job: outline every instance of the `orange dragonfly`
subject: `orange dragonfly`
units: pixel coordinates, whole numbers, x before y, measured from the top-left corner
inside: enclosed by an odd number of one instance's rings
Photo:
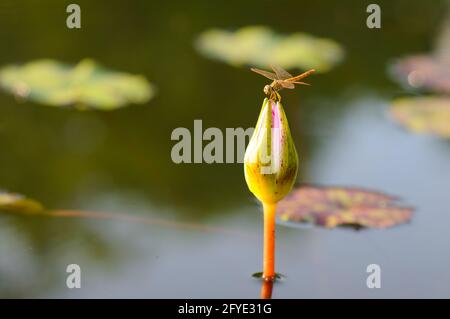
[[[255,72],[269,79],[273,80],[272,84],[264,86],[264,93],[271,99],[280,102],[281,98],[278,92],[284,88],[291,89],[295,89],[295,84],[308,85],[307,83],[299,81],[316,71],[312,69],[301,74],[296,76],[293,76],[281,67],[274,65],[270,65],[275,73],[273,73],[255,68],[251,68],[251,71]]]

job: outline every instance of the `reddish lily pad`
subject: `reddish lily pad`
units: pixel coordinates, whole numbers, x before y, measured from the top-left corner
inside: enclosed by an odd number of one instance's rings
[[[44,207],[38,202],[32,199],[27,198],[24,196],[16,193],[0,192],[0,211],[14,212],[23,213],[40,213],[44,211]]]
[[[429,55],[416,55],[404,58],[398,61],[392,68],[392,74],[395,79],[404,84],[417,89],[421,89],[438,93],[450,93],[450,58],[446,60]]]
[[[394,119],[409,130],[415,133],[431,134],[447,138],[450,138],[450,97],[422,97],[418,98],[401,98],[394,101],[390,109],[390,113]]]
[[[352,226],[358,228],[366,227],[369,228],[386,228],[405,223],[411,219],[412,213],[411,208],[397,206],[395,197],[381,193],[355,188],[329,187],[303,186],[293,191],[286,198],[279,202],[277,212],[278,218],[281,222],[298,223],[310,223],[328,228],[333,228],[339,226]]]

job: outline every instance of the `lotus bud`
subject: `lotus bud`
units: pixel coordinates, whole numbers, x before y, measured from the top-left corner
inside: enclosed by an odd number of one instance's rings
[[[271,205],[275,204],[287,195],[291,190],[296,179],[298,168],[298,157],[290,131],[287,119],[281,102],[266,98],[263,103],[261,111],[254,131],[246,150],[244,160],[244,171],[247,184],[250,190],[262,203]]]

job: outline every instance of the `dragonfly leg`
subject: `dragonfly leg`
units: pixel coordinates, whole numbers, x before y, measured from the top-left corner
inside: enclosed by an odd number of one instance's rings
[[[281,102],[281,97],[279,93],[277,92],[279,91],[274,90],[272,93],[271,97],[270,97],[273,101],[277,102]]]

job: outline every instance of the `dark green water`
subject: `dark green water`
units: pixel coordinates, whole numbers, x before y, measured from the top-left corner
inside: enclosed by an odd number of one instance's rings
[[[347,53],[345,62],[332,71],[312,79],[313,86],[287,93],[283,101],[300,158],[299,182],[366,187],[397,195],[416,209],[412,224],[382,231],[366,231],[278,228],[277,270],[288,277],[274,288],[274,298],[338,297],[450,297],[449,223],[450,151],[449,143],[437,138],[409,134],[391,121],[386,112],[390,99],[406,93],[386,75],[387,66],[394,58],[431,49],[446,9],[444,1],[378,1],[382,8],[382,29],[370,30],[365,26],[367,1],[186,1],[77,1],[82,10],[82,30],[68,30],[65,25],[65,1],[21,1],[3,0],[0,5],[0,64],[30,61],[39,58],[53,58],[73,64],[88,56],[111,68],[144,75],[158,87],[158,95],[146,105],[133,106],[108,113],[75,111],[46,107],[29,102],[18,104],[14,98],[4,93],[0,94],[0,187],[38,199],[48,207],[140,214],[153,218],[210,225],[242,233],[236,235],[113,220],[71,219],[1,215],[0,220],[0,297],[182,297],[235,297],[254,298],[259,296],[259,284],[250,274],[261,270],[262,218],[260,209],[246,187],[242,164],[173,164],[170,155],[172,130],[177,127],[193,128],[194,119],[202,119],[204,127],[250,127],[254,125],[263,99],[261,79],[244,68],[236,68],[199,56],[192,43],[199,33],[211,27],[232,28],[257,24],[267,25],[280,32],[302,31],[334,39],[343,45]],[[66,286],[66,265],[78,263],[82,269],[82,288],[69,290]],[[382,266],[382,289],[366,288],[366,266],[373,263]]]

